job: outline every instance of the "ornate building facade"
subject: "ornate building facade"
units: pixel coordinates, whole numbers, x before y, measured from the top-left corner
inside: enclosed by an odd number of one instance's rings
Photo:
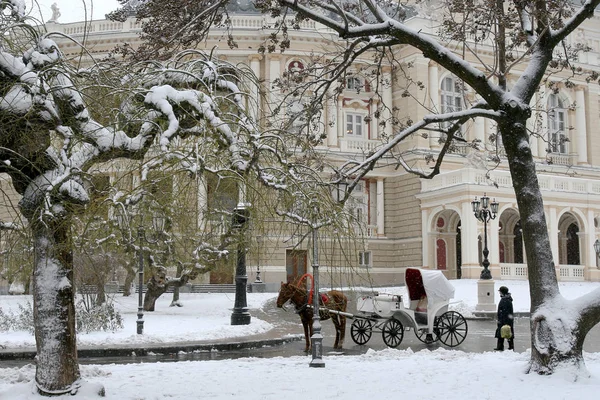
[[[497,279],[528,279],[518,210],[506,161],[494,124],[479,117],[461,133],[468,141],[477,140],[481,145],[457,147],[447,157],[440,174],[431,180],[423,180],[381,160],[379,167],[369,173],[353,195],[351,204],[362,225],[363,244],[354,256],[356,264],[349,273],[375,285],[402,284],[404,268],[413,266],[443,270],[449,278],[480,278],[485,226],[474,217],[471,201],[485,195],[499,203],[497,217],[489,222],[487,234],[491,275]],[[556,90],[540,90],[532,107],[535,114],[531,119],[531,145],[544,198],[546,217],[559,280],[600,281],[600,271],[594,245],[600,236],[600,133],[596,122],[600,115],[600,85],[572,76],[573,85],[564,86],[559,73],[555,78]],[[462,88],[459,80],[412,48],[398,49],[397,57],[408,67],[400,74],[397,69],[383,67],[378,96],[374,96],[370,82],[360,73],[370,65],[367,59],[345,83],[336,101],[329,101],[324,110],[324,132],[327,137],[319,149],[332,157],[361,159],[394,133],[392,124],[380,124],[378,118],[389,118],[391,109],[398,120],[418,120],[429,113],[428,108],[443,111],[459,110],[475,99],[475,95]],[[310,21],[291,34],[291,48],[283,53],[260,54],[256,51],[268,35],[266,17],[242,6],[231,16],[238,48],[229,48],[223,31],[214,28],[206,42],[207,49],[218,45],[217,55],[233,63],[246,63],[262,82],[266,97],[256,111],[257,119],[269,104],[280,102],[283,94],[273,83],[287,73],[303,68],[312,53],[330,51],[336,39],[333,33]],[[266,235],[254,240],[248,263],[250,282],[258,268],[265,283],[272,285],[310,271],[310,245],[297,247],[287,240]],[[119,43],[128,42],[135,46],[140,26],[134,18],[121,23],[102,20],[85,23],[47,23],[46,30],[62,32],[83,43],[92,55],[102,56]],[[576,63],[585,71],[600,72],[600,15],[595,15],[568,40],[587,44],[592,50],[581,55]],[[427,156],[441,149],[440,135],[432,134],[427,137],[415,136],[400,145],[408,164],[428,170]],[[345,268],[344,261],[325,257],[323,284],[341,285],[356,279],[334,279],[337,269]],[[436,36],[435,20],[428,16],[415,16],[405,22],[410,26]],[[56,39],[66,56],[80,56],[80,45],[66,39]],[[491,49],[479,44],[477,57],[491,58]],[[509,85],[521,72],[517,66],[508,78]],[[419,89],[409,84],[415,81],[423,82],[424,88]],[[330,247],[324,246],[323,251],[336,252]]]

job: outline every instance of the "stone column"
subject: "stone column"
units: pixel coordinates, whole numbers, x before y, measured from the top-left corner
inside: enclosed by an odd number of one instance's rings
[[[389,138],[393,135],[392,112],[393,107],[392,88],[392,76],[390,67],[384,67],[382,73],[383,92],[382,95],[383,109],[381,118],[385,121],[385,126],[383,130],[383,134]]]
[[[548,116],[547,112],[543,112],[541,118],[541,130],[540,134],[538,138],[538,156],[541,158],[547,158],[548,149],[550,148],[549,140],[550,140],[548,129]],[[539,107],[543,110],[547,110],[547,98],[544,92],[537,95],[539,99]]]
[[[588,272],[589,270],[596,269],[596,260],[597,256],[595,250],[593,246],[596,239],[594,220],[594,211],[589,209],[587,211],[587,228],[585,232],[585,247],[584,245],[586,255],[584,264],[586,267],[586,276],[589,275]]]
[[[477,220],[473,214],[472,207],[470,201],[464,201],[461,206],[461,228],[462,270],[463,278],[479,278],[481,270],[481,266],[479,265],[478,250],[478,227]]]
[[[327,140],[328,146],[332,147],[336,147],[339,145],[337,128],[338,130],[339,124],[338,117],[337,100],[334,96],[334,91],[331,87],[328,92],[326,103],[326,111],[327,113],[325,121],[326,125],[325,127],[325,131],[327,135]]]
[[[379,121],[379,119],[374,117],[374,113],[373,110],[379,108],[381,104],[377,103],[377,104],[374,103],[369,106],[369,113],[370,121],[368,122],[369,136],[366,138],[369,139],[375,140],[380,137],[378,121]]]
[[[492,272],[492,276],[496,279],[500,279],[501,275],[499,263],[500,263],[499,252],[499,214],[496,218],[488,222],[488,246],[489,254],[488,258],[490,262],[490,271]]]
[[[587,151],[587,137],[586,114],[585,92],[583,87],[578,87],[576,90],[576,126],[578,163],[581,164],[588,164]]]
[[[280,78],[281,72],[280,67],[281,69],[280,57],[276,55],[271,54],[269,61],[269,77],[267,91],[269,94],[269,100],[271,104],[271,109],[279,105],[279,98],[280,90],[276,87],[272,86],[276,79]]]
[[[421,252],[423,256],[423,263],[422,268],[428,268],[433,266],[429,252],[429,245],[430,241],[429,234],[429,210],[421,210],[421,243],[422,241],[421,248]]]
[[[337,103],[337,107],[336,111],[337,115],[337,131],[338,143],[340,143],[340,147],[342,147],[340,140],[345,137],[345,128],[346,130],[343,111],[343,96],[338,96]]]
[[[483,146],[485,143],[485,118],[479,117],[474,119],[474,139],[476,139],[480,141]]]
[[[378,178],[377,181],[377,236],[385,236],[385,215],[384,186],[384,182],[385,184],[384,178]]]
[[[438,66],[436,63],[430,62],[428,69],[428,80],[429,100],[429,104],[431,109],[438,112],[440,111],[439,100],[440,102],[439,93],[439,84]],[[434,135],[430,131],[429,136],[429,144],[431,148],[439,147],[438,136]]]
[[[259,84],[261,77],[261,65],[262,55],[254,54],[249,57],[250,67],[252,71],[255,76],[256,82],[251,82],[250,85],[252,97],[248,108],[249,114],[255,121],[259,121],[261,112],[261,106],[260,84]]]
[[[555,207],[550,207],[548,211],[549,217],[549,231],[551,247],[552,252],[553,256],[553,260],[556,267],[560,266],[559,265],[559,249],[558,228],[557,211]]]

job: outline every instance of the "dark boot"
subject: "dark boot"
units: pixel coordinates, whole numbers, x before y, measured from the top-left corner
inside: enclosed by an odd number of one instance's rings
[[[508,348],[509,350],[513,350],[514,352],[514,339],[510,338],[512,339],[508,339]]]
[[[503,351],[504,349],[504,339],[500,338],[497,341],[497,345],[495,349],[494,347],[494,350],[499,351]]]

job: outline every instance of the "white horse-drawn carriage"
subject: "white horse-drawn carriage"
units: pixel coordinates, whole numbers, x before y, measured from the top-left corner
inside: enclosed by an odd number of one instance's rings
[[[407,308],[402,294],[379,294],[362,296],[357,299],[357,315],[345,314],[354,321],[351,326],[351,337],[356,344],[363,345],[369,341],[373,332],[381,332],[384,343],[390,347],[396,347],[402,342],[405,330],[413,329],[418,339],[425,343],[432,343],[438,340],[446,346],[453,347],[460,345],[465,339],[468,331],[467,321],[459,312],[448,310],[449,301],[454,295],[454,288],[441,271],[412,268],[407,268],[405,274],[405,280],[407,291]]]

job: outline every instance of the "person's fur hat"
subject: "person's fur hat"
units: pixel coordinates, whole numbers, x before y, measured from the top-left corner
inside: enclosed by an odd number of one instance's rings
[[[501,286],[499,289],[499,292],[503,295],[505,295],[509,293],[509,289],[505,286]]]

